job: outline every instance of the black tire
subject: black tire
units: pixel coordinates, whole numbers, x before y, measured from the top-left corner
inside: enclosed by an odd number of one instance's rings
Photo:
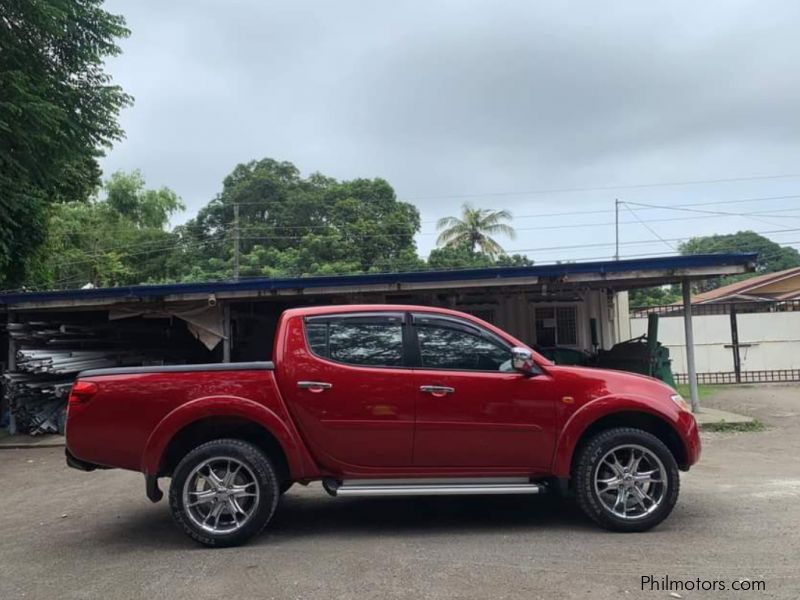
[[[590,439],[579,451],[573,471],[573,485],[577,502],[583,512],[599,525],[610,530],[624,532],[639,532],[648,530],[662,522],[671,512],[677,501],[679,493],[679,470],[673,455],[663,442],[655,436],[643,430],[623,427],[602,431]],[[616,448],[627,445],[633,445],[647,449],[659,459],[664,466],[666,487],[663,493],[660,504],[648,514],[626,519],[612,512],[602,501],[595,485],[595,474],[600,468],[600,462],[607,453]]]
[[[218,439],[203,444],[192,450],[183,458],[174,472],[169,491],[169,504],[174,519],[186,534],[201,544],[212,547],[228,547],[242,544],[262,531],[273,515],[280,495],[278,481],[275,470],[270,460],[260,449],[249,443],[235,439]],[[187,478],[197,466],[208,460],[221,457],[230,457],[245,465],[255,477],[259,495],[253,502],[256,506],[247,520],[240,528],[230,532],[211,532],[201,527],[190,517],[184,504],[183,493]]]

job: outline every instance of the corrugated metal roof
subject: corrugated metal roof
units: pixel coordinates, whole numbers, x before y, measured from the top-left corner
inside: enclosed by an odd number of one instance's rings
[[[612,273],[632,273],[638,271],[659,271],[666,277],[679,270],[706,269],[701,275],[709,275],[708,268],[732,266],[745,266],[751,268],[758,255],[750,253],[732,253],[665,257],[510,267],[421,271],[334,276],[315,276],[288,278],[252,278],[229,281],[148,285],[36,292],[19,292],[0,294],[0,305],[11,305],[36,302],[69,301],[112,299],[118,300],[152,298],[176,295],[242,292],[264,292],[298,289],[313,293],[314,288],[350,288],[354,286],[415,284],[441,282],[445,288],[448,283],[494,279],[502,279],[513,285],[514,279],[536,277],[542,279],[556,279],[582,275],[584,280],[594,274],[599,282]]]
[[[765,274],[753,277],[705,292],[692,296],[692,303],[699,304],[721,300],[731,297],[741,295],[752,295],[757,296],[760,289],[780,280],[800,274],[800,267],[796,267],[788,269]],[[795,290],[776,295],[775,299],[783,300],[792,298],[796,295],[800,294],[800,290]]]

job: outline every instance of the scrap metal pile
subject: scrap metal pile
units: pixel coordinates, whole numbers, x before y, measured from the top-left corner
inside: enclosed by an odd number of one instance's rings
[[[125,349],[119,340],[111,340],[104,325],[97,326],[28,321],[19,323],[7,323],[8,335],[16,342],[16,370],[3,374],[4,395],[11,412],[14,433],[28,433],[34,435],[64,432],[66,401],[75,375],[82,370],[118,366],[141,365],[148,361],[143,354]]]

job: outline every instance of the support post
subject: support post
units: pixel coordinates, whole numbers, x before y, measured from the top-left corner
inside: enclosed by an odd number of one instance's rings
[[[228,302],[225,302],[223,306],[223,331],[224,335],[223,342],[223,363],[231,363],[232,336],[231,317],[230,306]]]
[[[740,349],[738,331],[738,326],[736,304],[730,304],[730,311],[731,341],[732,348],[735,378],[736,383],[741,383],[741,370]]]
[[[699,397],[695,359],[693,330],[690,280],[686,277],[682,282],[683,301],[685,340],[686,356],[690,393],[692,412],[696,413],[700,412]]]
[[[240,237],[239,214],[239,203],[234,203],[234,216],[233,231],[234,237],[233,260],[233,279],[238,281],[239,277],[240,249]]]
[[[16,353],[17,349],[16,341],[12,338],[10,328],[7,328],[8,343],[7,350],[7,360],[6,371],[11,372],[16,371]],[[6,406],[3,401],[3,407],[9,409],[9,419],[8,430],[9,434],[13,435],[17,433],[17,429],[15,417],[10,406]],[[7,314],[7,323],[12,323],[16,321],[14,313],[10,311]]]
[[[615,199],[615,254],[614,258],[617,262],[619,259],[619,205],[620,203],[618,199]]]

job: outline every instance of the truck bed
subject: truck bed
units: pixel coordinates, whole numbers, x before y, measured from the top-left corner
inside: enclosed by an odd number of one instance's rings
[[[274,370],[274,363],[270,361],[255,361],[253,362],[194,364],[144,366],[136,367],[117,367],[87,370],[79,373],[78,378],[108,375],[115,375],[149,373],[180,372],[221,371],[260,370]]]
[[[191,415],[191,420],[215,416],[229,407],[237,408],[258,406],[270,409],[284,423],[289,419],[274,377],[274,365],[270,362],[236,363],[107,368],[86,371],[79,374],[78,380],[95,384],[96,392],[85,404],[70,405],[66,435],[69,450],[82,460],[104,466],[144,471],[145,452],[156,440],[162,429],[181,414]]]

